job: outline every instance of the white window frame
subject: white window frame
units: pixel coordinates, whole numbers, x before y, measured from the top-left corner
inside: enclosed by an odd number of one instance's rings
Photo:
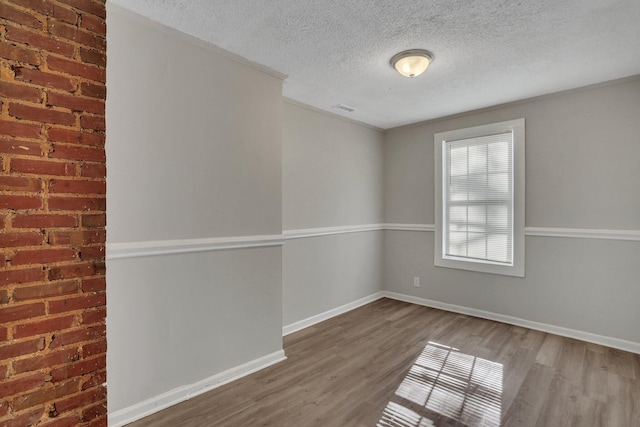
[[[514,120],[474,127],[438,133],[434,134],[435,188],[435,239],[434,262],[436,266],[487,273],[520,277],[524,277],[525,271],[525,120],[522,118]],[[513,131],[513,263],[510,265],[470,259],[451,259],[454,257],[445,257],[445,249],[443,245],[443,223],[445,202],[443,185],[447,181],[443,175],[445,168],[445,152],[444,147],[447,141],[455,141],[508,132]]]

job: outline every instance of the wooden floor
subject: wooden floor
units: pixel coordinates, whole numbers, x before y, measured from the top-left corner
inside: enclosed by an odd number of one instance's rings
[[[640,427],[640,355],[514,326],[387,299],[383,299],[285,337],[284,345],[288,360],[133,423],[131,427],[154,426],[205,426],[344,427],[348,426],[399,427],[525,426]]]

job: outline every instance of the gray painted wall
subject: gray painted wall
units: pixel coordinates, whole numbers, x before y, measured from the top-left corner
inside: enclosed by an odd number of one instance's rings
[[[275,234],[281,234],[281,80],[217,53],[203,44],[181,36],[112,6],[109,10],[107,131],[108,197],[108,245],[131,242]],[[282,350],[281,246],[213,252],[107,260],[109,407],[111,413],[254,360]]]
[[[378,231],[313,237],[286,241],[283,251],[283,325],[287,326],[372,295],[382,290],[382,266],[383,232]]]
[[[130,14],[116,13],[112,5],[109,40],[109,122],[109,185],[111,208],[109,212],[109,238],[115,242],[268,234],[280,234],[282,219],[281,188],[281,80],[217,54],[212,50],[161,30]]]
[[[108,352],[107,359],[109,398],[109,409],[111,413],[186,385],[192,384],[282,349],[281,304],[281,248],[277,247],[144,257],[109,261],[108,269]]]
[[[283,106],[283,230],[381,223],[383,216],[383,136],[380,131],[286,102]],[[283,325],[289,325],[370,295],[382,290],[382,232],[378,231],[288,240],[283,249]]]
[[[383,218],[383,134],[378,130],[288,102],[283,102],[283,230],[380,223]]]
[[[547,97],[489,111],[387,131],[385,143],[385,221],[391,223],[412,223],[433,224],[434,218],[433,135],[438,132],[524,117],[526,121],[526,227],[640,230],[640,200],[638,196],[640,147],[640,78],[630,81]],[[621,339],[640,343],[640,312],[632,301],[640,301],[640,242],[540,237],[527,236],[526,241],[526,277],[521,279],[433,267],[433,234],[428,232],[385,231],[384,276],[385,290]],[[413,288],[413,276],[422,276],[422,288]]]

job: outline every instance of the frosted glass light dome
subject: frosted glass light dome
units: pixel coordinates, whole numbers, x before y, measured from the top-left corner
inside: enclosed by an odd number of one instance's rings
[[[425,71],[433,60],[433,54],[428,51],[420,49],[413,49],[398,53],[392,57],[390,62],[393,68],[394,68],[403,76],[412,78],[421,74]]]

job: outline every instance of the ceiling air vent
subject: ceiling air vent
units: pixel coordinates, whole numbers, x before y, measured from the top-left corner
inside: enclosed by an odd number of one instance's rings
[[[338,104],[338,105],[333,106],[333,108],[349,113],[350,113],[356,110],[355,109],[348,106],[342,104]]]

